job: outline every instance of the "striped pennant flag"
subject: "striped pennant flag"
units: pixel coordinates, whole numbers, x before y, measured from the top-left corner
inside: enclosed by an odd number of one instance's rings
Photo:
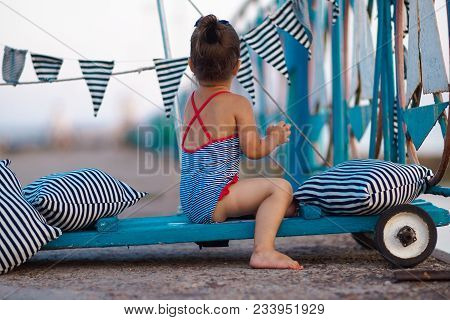
[[[31,55],[33,65],[37,76],[40,81],[45,82],[50,82],[56,80],[58,76],[63,61],[62,59],[40,54],[30,53]]]
[[[105,92],[114,66],[114,61],[85,60],[78,60],[85,80],[88,86],[92,98],[94,109],[94,116],[96,117],[98,113]]]
[[[270,20],[278,27],[286,31],[293,37],[303,46],[308,50],[308,59],[312,58],[311,57],[311,51],[310,49],[312,41],[312,34],[309,28],[297,18],[294,9],[294,5],[292,1],[288,0],[276,12],[269,16]]]
[[[187,56],[182,58],[172,59],[154,59],[155,68],[157,75],[164,104],[166,117],[169,118],[170,116],[171,110],[175,100],[176,95],[188,62]]]
[[[332,5],[332,23],[334,24],[339,16],[340,12],[340,10],[338,0],[328,0]]]
[[[270,19],[266,18],[261,24],[244,35],[244,40],[261,58],[283,74],[290,84],[289,76],[285,60],[285,57],[281,41],[275,25],[271,23]]]
[[[252,100],[252,103],[255,104],[256,102],[255,90],[254,85],[252,68],[250,56],[248,48],[244,40],[241,37],[240,42],[240,57],[241,63],[240,68],[237,74],[237,78],[244,88],[249,94]]]
[[[16,49],[6,46],[5,45],[4,50],[2,69],[2,75],[3,79],[6,83],[11,84],[15,86],[18,84],[19,80],[24,68],[26,58],[27,50]]]

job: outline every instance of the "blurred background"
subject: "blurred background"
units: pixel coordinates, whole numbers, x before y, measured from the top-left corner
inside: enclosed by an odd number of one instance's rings
[[[58,83],[11,86],[0,86],[0,158],[12,159],[12,167],[24,186],[42,176],[55,172],[66,171],[84,167],[94,167],[102,169],[140,190],[150,192],[154,197],[139,204],[125,212],[121,217],[171,214],[178,209],[178,178],[176,156],[176,143],[172,120],[165,120],[162,100],[155,71],[148,71],[112,77],[109,82],[98,117],[93,117],[91,97],[84,80]],[[81,73],[77,59],[115,60],[114,72],[154,65],[152,58],[164,58],[156,0],[84,0],[72,1],[42,0],[1,0],[0,5],[0,51],[4,45],[65,59],[58,78],[79,77]],[[212,13],[233,23],[240,34],[256,25],[258,19],[276,6],[277,1],[268,0],[254,1],[230,0],[195,0],[196,4],[204,14]],[[165,7],[170,45],[173,57],[188,56],[190,39],[194,23],[200,16],[187,0],[165,0]],[[434,128],[418,152],[422,163],[436,169],[444,147],[439,128]],[[265,75],[265,83],[277,100],[283,103],[286,99],[287,85],[283,77],[256,57],[252,56],[253,61]],[[435,0],[435,8],[445,8],[436,11],[445,62],[448,71],[449,59],[449,44],[445,0]],[[256,117],[262,126],[277,118],[277,112],[272,103],[257,92]],[[20,81],[36,81],[37,77],[28,55]],[[148,127],[155,128],[169,128],[165,135],[146,139],[139,132]],[[180,89],[179,102],[183,107],[186,95],[196,86],[185,76]],[[450,231],[441,229],[439,247],[450,251]],[[362,157],[368,154],[368,130],[358,146]],[[326,81],[330,79],[330,47],[325,52]],[[156,161],[164,163],[171,170],[145,170],[156,165]],[[450,209],[449,200],[433,197],[438,204]],[[421,99],[424,105],[434,103],[431,95]],[[450,174],[448,169],[443,185],[450,186]],[[325,87],[328,98],[331,94],[331,82]],[[240,86],[235,83],[235,89],[244,94]],[[444,94],[444,100],[448,102],[448,94]],[[324,133],[324,141],[330,138]]]

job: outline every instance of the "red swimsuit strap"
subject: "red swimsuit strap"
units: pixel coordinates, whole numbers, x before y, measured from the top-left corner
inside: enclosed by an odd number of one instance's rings
[[[228,93],[230,91],[225,90],[221,90],[221,91],[216,92],[209,96],[201,106],[199,109],[197,109],[194,98],[194,96],[195,90],[192,94],[191,97],[191,103],[193,107],[194,111],[194,115],[189,122],[184,133],[182,140],[182,145],[184,148],[184,143],[186,139],[188,133],[191,127],[195,120],[198,120],[203,130],[209,141],[212,139],[211,134],[209,133],[200,116],[200,114],[206,107],[213,98],[220,94],[224,93]]]

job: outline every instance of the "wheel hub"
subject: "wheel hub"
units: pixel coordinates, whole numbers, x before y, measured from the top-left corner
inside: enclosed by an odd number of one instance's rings
[[[406,247],[417,241],[416,233],[413,228],[412,228],[409,226],[403,226],[399,231],[396,236],[404,247]]]

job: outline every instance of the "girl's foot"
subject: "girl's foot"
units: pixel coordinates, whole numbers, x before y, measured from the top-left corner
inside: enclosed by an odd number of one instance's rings
[[[275,250],[268,250],[270,251],[254,252],[252,255],[250,261],[250,265],[252,268],[265,269],[286,269],[301,270],[304,268],[298,262],[283,254]]]

